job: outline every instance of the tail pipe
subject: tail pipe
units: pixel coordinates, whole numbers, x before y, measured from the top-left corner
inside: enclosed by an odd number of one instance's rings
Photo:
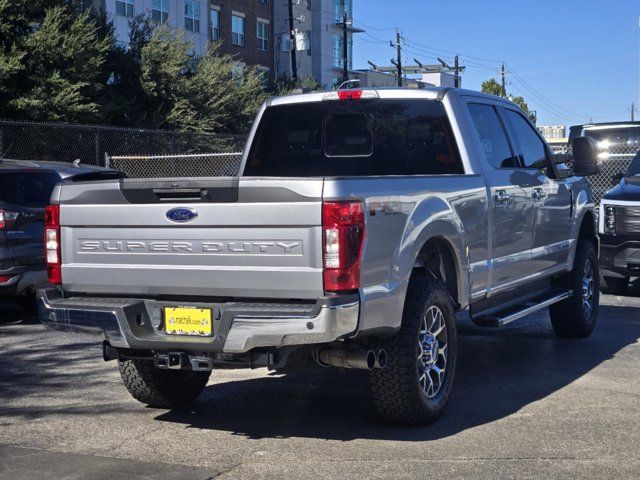
[[[330,366],[354,369],[372,370],[375,368],[385,368],[387,356],[386,351],[382,350],[375,351],[370,349],[343,349],[325,347],[316,351],[316,359],[319,364],[326,367]]]
[[[379,349],[376,354],[376,357],[375,368],[380,369],[382,369],[386,367],[388,358],[387,353],[385,349]]]

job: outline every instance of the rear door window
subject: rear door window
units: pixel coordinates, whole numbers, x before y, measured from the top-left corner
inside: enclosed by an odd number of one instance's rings
[[[472,103],[468,105],[469,111],[476,134],[479,141],[481,150],[488,164],[498,169],[507,168],[516,168],[520,166],[516,156],[512,152],[504,127],[496,109],[492,105]]]
[[[54,172],[40,171],[17,171],[15,172],[0,172],[0,201],[16,205],[32,208],[42,208],[49,204],[52,192],[55,186],[60,180],[59,175]]]
[[[455,174],[464,173],[456,143],[442,103],[435,100],[371,100],[328,101],[268,107],[263,115],[250,151],[244,172],[244,176],[345,176]]]

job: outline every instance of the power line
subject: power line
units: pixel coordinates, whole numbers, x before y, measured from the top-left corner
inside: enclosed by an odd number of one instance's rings
[[[394,27],[374,27],[366,24],[360,21],[358,21],[354,19],[353,22],[365,28],[376,31],[393,31],[397,29]]]

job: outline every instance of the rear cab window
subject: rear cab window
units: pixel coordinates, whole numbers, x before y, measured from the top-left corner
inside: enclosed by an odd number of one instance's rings
[[[245,167],[244,176],[355,176],[464,174],[464,169],[444,106],[437,100],[417,100],[365,99],[354,101],[327,101],[273,106],[266,109],[260,121]]]
[[[15,205],[31,208],[43,208],[50,203],[50,198],[54,188],[61,179],[57,173],[50,171],[28,170],[20,170],[16,171],[0,171],[0,202],[4,202]]]

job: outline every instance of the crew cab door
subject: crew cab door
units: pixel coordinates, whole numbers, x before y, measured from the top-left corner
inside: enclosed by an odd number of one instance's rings
[[[572,220],[571,193],[566,181],[552,179],[544,173],[551,170],[551,159],[547,146],[537,131],[520,111],[514,109],[504,108],[510,126],[521,164],[528,173],[534,177],[533,188],[534,216],[532,250],[532,274],[541,277],[565,269],[569,258]]]
[[[509,139],[504,119],[496,103],[483,103],[474,101],[468,107],[475,133],[489,193],[490,215],[489,227],[491,268],[489,278],[489,292],[498,291],[512,287],[529,277],[531,270],[531,247],[533,239],[533,220],[534,204],[532,196],[534,184],[537,180],[536,175],[521,168],[517,155]]]

